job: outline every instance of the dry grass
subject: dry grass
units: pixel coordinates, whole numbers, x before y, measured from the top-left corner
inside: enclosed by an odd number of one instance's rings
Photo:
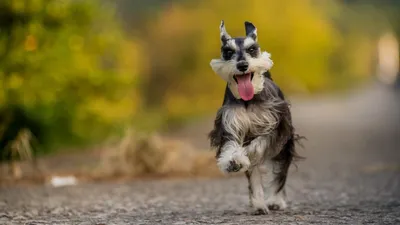
[[[15,139],[9,142],[6,147],[1,151],[7,151],[11,154],[8,163],[8,174],[6,174],[2,171],[7,170],[0,165],[1,175],[4,176],[10,176],[15,179],[20,179],[23,175],[22,170],[20,166],[20,161],[26,162],[30,164],[32,169],[36,172],[40,172],[40,171],[35,158],[32,143],[36,141],[34,137],[31,132],[27,129],[21,129],[18,133]]]
[[[215,158],[215,152],[208,150],[199,150],[194,148],[188,143],[178,140],[161,136],[156,134],[148,135],[141,135],[129,129],[123,137],[123,138],[93,147],[92,150],[77,152],[73,154],[60,154],[48,157],[43,157],[39,158],[37,164],[40,165],[40,173],[33,171],[28,159],[20,162],[24,175],[16,179],[15,178],[0,176],[0,185],[9,185],[31,183],[48,183],[53,176],[73,176],[77,178],[79,183],[88,181],[99,180],[143,178],[150,177],[164,178],[177,177],[219,177],[223,174],[217,169]],[[26,143],[18,142],[21,145]]]
[[[141,135],[129,130],[119,142],[108,147],[103,150],[101,166],[96,171],[96,175],[109,176],[143,176],[147,175],[166,176],[217,176],[221,175],[216,166],[214,155],[215,153],[211,151],[196,150],[190,145],[181,141],[163,137],[156,134],[150,135]]]

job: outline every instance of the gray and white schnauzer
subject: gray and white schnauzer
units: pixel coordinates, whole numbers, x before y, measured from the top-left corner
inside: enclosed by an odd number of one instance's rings
[[[252,23],[245,21],[246,37],[232,38],[227,32],[223,21],[221,21],[220,30],[221,46],[221,59],[212,59],[210,64],[215,73],[227,82],[222,108],[218,110],[213,129],[209,135],[211,145],[216,151],[217,164],[221,171],[226,173],[237,172],[245,172],[249,185],[250,206],[255,214],[266,214],[271,210],[281,210],[287,207],[286,200],[285,185],[289,168],[294,159],[300,158],[295,150],[295,142],[301,138],[295,134],[291,118],[290,107],[279,87],[273,81],[269,71],[273,64],[269,53],[261,51],[257,39],[257,29]]]

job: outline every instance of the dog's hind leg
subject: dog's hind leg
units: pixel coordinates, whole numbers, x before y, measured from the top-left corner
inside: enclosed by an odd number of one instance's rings
[[[249,188],[249,197],[250,205],[253,214],[258,215],[268,214],[269,211],[265,203],[263,186],[262,179],[259,166],[256,166],[252,168],[252,169],[245,172],[246,176],[248,180]]]
[[[287,176],[289,168],[294,156],[294,139],[292,138],[287,141],[287,142],[282,149],[278,155],[264,162],[265,170],[262,171],[263,177],[263,181],[265,189],[266,200],[267,206],[270,210],[282,210],[287,207],[286,200],[285,183],[286,185]]]

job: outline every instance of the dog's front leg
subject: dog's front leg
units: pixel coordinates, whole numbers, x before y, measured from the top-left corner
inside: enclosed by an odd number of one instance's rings
[[[284,210],[287,206],[285,199],[286,199],[285,191],[284,186],[284,182],[286,181],[286,177],[282,177],[283,173],[287,173],[282,170],[280,162],[275,162],[271,160],[267,159],[264,163],[263,168],[261,172],[263,179],[264,188],[266,200],[267,207],[271,210]]]
[[[249,155],[251,163],[257,169],[257,173],[260,177],[262,186],[264,190],[262,193],[266,198],[266,204],[269,210],[284,210],[287,206],[285,200],[285,192],[284,188],[289,165],[292,157],[291,153],[294,146],[293,139],[289,140],[279,154],[271,159],[266,152],[269,147],[270,140],[268,136],[260,136],[252,141],[246,148],[247,155]],[[257,185],[258,180],[254,180],[249,179],[249,184],[253,185]]]
[[[269,141],[268,137],[264,136],[260,136],[251,141],[251,143],[247,146],[245,148],[246,154],[249,158],[251,162],[252,165],[257,165],[261,163],[264,159],[265,153],[266,148],[268,147],[268,141]]]
[[[237,142],[233,141],[227,141],[222,147],[220,153],[217,157],[217,164],[220,170],[225,173],[236,172],[242,172],[247,171],[250,165],[250,162],[246,152],[243,147],[240,146]]]
[[[264,215],[269,213],[269,211],[267,207],[266,206],[264,196],[263,183],[261,172],[259,166],[255,166],[250,170],[246,171],[246,176],[248,180],[249,188],[249,196],[250,206],[253,214],[258,215]]]
[[[263,174],[265,171],[264,165],[262,163],[264,156],[265,150],[267,146],[268,141],[267,137],[261,136],[253,140],[245,149],[246,152],[250,159],[252,165],[250,170],[246,172],[246,176],[248,180],[249,188],[249,194],[250,206],[253,214],[260,215],[264,214],[268,214],[269,211],[265,203],[265,199],[263,179]]]

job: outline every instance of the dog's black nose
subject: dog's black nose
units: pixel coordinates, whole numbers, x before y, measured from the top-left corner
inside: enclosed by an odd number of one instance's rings
[[[244,72],[247,70],[249,65],[247,61],[242,61],[238,62],[236,66],[239,71]]]

